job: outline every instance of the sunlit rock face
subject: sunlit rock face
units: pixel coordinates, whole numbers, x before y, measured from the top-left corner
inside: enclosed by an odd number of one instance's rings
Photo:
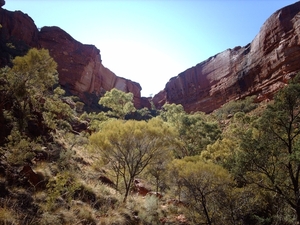
[[[257,101],[261,101],[267,98],[272,98],[273,94],[281,88],[287,83],[288,79],[300,70],[300,1],[294,4],[281,9],[275,12],[263,25],[258,34],[251,43],[243,47],[238,47],[226,50],[189,69],[170,79],[166,85],[164,91],[159,93],[153,98],[159,107],[165,102],[182,104],[187,112],[198,111],[211,112],[230,100],[240,99],[250,95],[257,95]]]
[[[91,94],[95,96],[99,96],[103,95],[105,91],[116,88],[125,92],[130,92],[134,94],[135,106],[140,107],[140,94],[141,88],[139,84],[124,78],[116,76],[113,72],[103,66],[101,59],[100,51],[93,45],[85,45],[72,38],[68,33],[57,27],[43,27],[39,33],[39,43],[41,47],[49,50],[50,54],[58,64],[59,81],[62,86],[73,94],[79,96],[84,102],[89,104]]]
[[[106,91],[116,88],[125,92],[129,92],[133,93],[135,106],[141,108],[141,98],[140,94],[141,88],[139,84],[130,80],[117,76],[111,71],[103,66],[101,59],[100,50],[93,45],[85,45],[77,41],[64,31],[57,27],[44,27],[39,30],[32,19],[28,15],[18,11],[13,12],[0,8],[0,66],[11,65],[11,59],[17,56],[21,56],[27,53],[28,50],[33,47],[48,49],[50,54],[58,64],[59,82],[70,94],[78,96],[89,106],[97,104],[99,97],[103,95]],[[5,2],[0,0],[0,5]]]

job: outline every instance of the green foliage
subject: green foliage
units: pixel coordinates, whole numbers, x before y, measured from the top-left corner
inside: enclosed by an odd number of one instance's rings
[[[106,164],[109,163],[115,172],[117,181],[119,177],[121,177],[125,186],[124,202],[126,201],[133,179],[138,175],[149,165],[166,152],[172,150],[173,146],[173,141],[176,137],[174,131],[160,120],[156,119],[152,119],[148,122],[142,121],[129,121],[125,122],[120,120],[115,120],[107,121],[99,132],[91,135],[90,142],[94,149],[99,152],[100,155]]]
[[[39,50],[35,49],[30,49],[26,55],[22,57],[16,57],[13,61],[13,67],[10,73],[7,74],[7,81],[9,85],[13,90],[11,91],[21,100],[26,100],[27,97],[29,101],[35,102],[35,99],[31,99],[34,95],[34,97],[38,95],[40,97],[47,93],[49,88],[53,87],[58,81],[58,75],[56,69],[57,65],[55,61],[50,57],[48,50],[43,49]]]
[[[177,158],[182,158],[186,156],[190,156],[197,155],[201,153],[201,151],[205,150],[207,145],[214,143],[218,139],[220,138],[221,130],[220,130],[217,122],[207,118],[210,118],[203,113],[187,114],[181,105],[169,104],[164,104],[162,112],[161,110],[160,116],[163,120],[171,124],[178,131],[182,145],[175,154]]]
[[[6,151],[4,151],[7,161],[10,165],[22,165],[26,162],[28,162],[34,158],[35,154],[34,155],[34,150],[41,150],[42,147],[38,140],[35,141],[26,136],[22,134],[17,130],[13,129],[11,133],[8,137],[8,141],[4,148],[2,148]]]
[[[58,82],[57,65],[54,60],[50,57],[48,50],[43,49],[39,50],[35,49],[30,49],[26,55],[22,57],[16,57],[13,61],[13,67],[11,68],[6,67],[0,70],[0,82],[2,85],[0,89],[1,93],[4,95],[2,104],[7,104],[7,102],[11,102],[11,109],[14,120],[20,132],[28,132],[28,124],[30,123],[40,127],[35,128],[43,131],[46,127],[53,129],[55,129],[60,120],[63,120],[70,117],[71,113],[71,110],[69,106],[61,101],[64,92],[61,88],[52,89]],[[41,123],[44,123],[45,127],[41,127]],[[43,119],[40,118],[42,114]]]
[[[299,192],[300,188],[299,184],[300,176],[300,119],[300,85],[298,81],[298,76],[293,81],[276,95],[274,104],[270,104],[260,118],[250,124],[247,129],[239,135],[240,141],[240,151],[236,152],[234,158],[233,170],[238,178],[247,183],[255,184],[259,187],[279,196],[284,201],[296,212],[297,221],[300,222],[300,211]]]
[[[50,128],[53,130],[58,128],[71,129],[70,123],[72,119],[73,112],[69,105],[63,102],[64,90],[58,87],[54,88],[58,83],[58,75],[56,69],[57,65],[54,60],[50,57],[48,50],[43,49],[39,50],[35,49],[30,49],[28,53],[22,57],[16,57],[13,61],[13,67],[11,68],[6,67],[1,69],[0,74],[0,82],[2,85],[0,91],[3,96],[1,99],[4,106],[8,110],[1,110],[6,119],[12,127],[25,135],[37,137],[37,136],[46,134]],[[4,113],[10,110],[10,114]]]
[[[148,108],[144,107],[144,108],[136,110],[136,114],[135,116],[136,120],[149,120],[149,119],[153,118],[153,116],[151,112]]]
[[[226,220],[230,219],[225,217],[230,215],[223,214],[223,204],[219,204],[228,194],[228,189],[233,183],[227,170],[215,164],[201,161],[198,156],[196,157],[189,157],[182,159],[177,159],[173,161],[172,166],[173,176],[178,184],[177,185],[181,187],[180,194],[185,202],[188,202],[190,209],[192,210],[190,216],[195,224],[215,224],[222,219],[223,223],[226,224]]]
[[[232,155],[234,151],[238,149],[238,143],[235,141],[231,139],[227,138],[223,138],[218,140],[214,143],[207,146],[206,150],[202,151],[201,154],[201,158],[205,161],[209,161],[225,166],[229,163],[228,160]]]
[[[231,115],[231,116],[238,112],[242,112],[247,113],[251,111],[257,107],[257,104],[253,102],[255,101],[256,96],[249,96],[244,99],[235,101],[231,101],[225,104],[219,109],[214,112],[214,114],[219,120],[224,119]]]
[[[136,110],[133,103],[133,94],[129,92],[130,93],[126,93],[115,88],[111,90],[106,92],[104,96],[99,100],[99,104],[109,108],[110,109],[109,114],[110,115],[121,119],[125,119],[125,116],[130,113],[135,111]]]
[[[49,210],[53,210],[54,208],[58,206],[56,205],[59,197],[60,198],[64,200],[66,204],[70,204],[70,203],[74,196],[76,190],[79,190],[80,186],[73,174],[67,171],[63,171],[65,172],[58,173],[54,178],[50,179],[47,185],[47,206]]]
[[[139,213],[139,217],[140,217],[142,221],[146,222],[146,224],[151,224],[156,225],[161,224],[159,220],[159,214],[158,201],[157,197],[153,196],[146,196],[143,208],[145,209]]]
[[[72,110],[68,104],[62,101],[63,96],[66,92],[64,90],[58,87],[53,90],[54,91],[53,95],[49,95],[45,100],[43,107],[44,107],[42,113],[45,125],[49,128],[53,129],[53,130],[59,127],[68,130],[72,129],[71,128],[71,126],[67,121],[72,119],[73,111]]]
[[[186,114],[182,105],[178,104],[179,105],[173,104],[175,103],[171,104],[166,103],[162,108],[162,109],[160,112],[160,116],[162,120],[171,124],[175,126],[175,127],[179,127],[180,121],[181,121],[183,116],[186,115]]]
[[[98,113],[93,112],[89,113],[84,112],[80,117],[80,119],[84,120],[89,122],[89,129],[94,132],[98,132],[100,130],[103,123],[104,122],[110,119],[106,114],[107,113],[102,112]]]
[[[145,168],[145,172],[144,176],[147,177],[147,181],[151,183],[155,188],[156,193],[157,192],[165,192],[168,187],[169,180],[168,173],[166,173],[166,169],[167,170],[169,165],[173,158],[172,152],[170,151],[164,151],[160,152],[160,157],[156,157],[153,161],[149,166]]]
[[[198,113],[199,114],[185,115],[182,119],[182,123],[179,131],[181,139],[184,143],[184,149],[186,153],[183,156],[199,155],[203,150],[205,150],[208,145],[213,143],[220,138],[221,130],[220,130],[217,122],[213,121],[206,121],[205,115]]]
[[[76,112],[81,113],[83,112],[84,104],[83,102],[77,101],[76,104]]]

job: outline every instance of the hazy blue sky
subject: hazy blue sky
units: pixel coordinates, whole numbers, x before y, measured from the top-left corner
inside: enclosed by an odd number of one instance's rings
[[[251,42],[258,33],[260,28],[268,17],[277,10],[297,1],[294,0],[143,0],[29,0],[6,0],[5,8],[12,11],[19,10],[29,14],[39,28],[45,26],[58,26],[66,31],[75,39],[85,44],[93,44],[100,49],[103,65],[119,76],[127,78],[140,83],[142,87],[142,95],[147,97],[162,90],[170,78],[220,52],[236,46],[243,46]]]

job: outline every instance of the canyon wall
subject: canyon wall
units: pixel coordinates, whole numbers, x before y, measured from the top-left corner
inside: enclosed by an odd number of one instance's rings
[[[26,14],[20,11],[13,12],[0,8],[0,66],[2,67],[7,65],[11,66],[11,59],[15,57],[24,55],[32,47],[48,49],[50,54],[58,64],[59,82],[62,87],[69,93],[77,96],[90,107],[97,106],[99,98],[107,91],[116,88],[125,92],[129,92],[133,93],[135,106],[141,108],[141,94],[140,96],[141,86],[137,83],[121,77],[116,76],[113,72],[103,66],[101,59],[100,50],[93,45],[86,45],[77,41],[64,31],[57,27],[44,27],[39,30],[32,19]],[[0,2],[0,6],[4,4]]]
[[[187,112],[197,111],[203,111],[208,113],[218,108],[228,101],[240,99],[250,95],[257,95],[257,101],[261,101],[268,98],[272,98],[273,94],[285,85],[290,77],[294,75],[300,70],[300,2],[297,3],[283,8],[275,12],[263,25],[258,34],[251,43],[243,47],[236,47],[232,49],[228,49],[208,59],[170,79],[166,85],[164,90],[153,97],[153,101],[156,106],[160,107],[166,102],[171,103],[182,104]]]
[[[92,95],[99,100],[98,97],[103,95],[106,91],[116,88],[125,92],[130,92],[134,94],[135,107],[140,107],[140,102],[141,96],[140,94],[141,88],[139,84],[130,80],[117,76],[107,68],[105,68],[101,62],[100,50],[93,45],[84,45],[74,39],[67,33],[58,27],[43,27],[39,33],[39,43],[41,47],[49,50],[50,54],[58,64],[59,80],[60,84],[68,91],[74,95],[79,96],[86,104],[92,104]]]
[[[59,82],[70,94],[79,96],[89,107],[96,106],[99,99],[105,92],[114,88],[134,94],[134,100],[136,108],[149,107],[151,100],[158,109],[166,102],[171,103],[182,104],[187,112],[202,111],[209,113],[231,100],[240,99],[250,95],[257,95],[257,101],[272,98],[273,94],[285,85],[290,78],[300,71],[300,1],[292,5],[283,8],[275,12],[263,25],[258,34],[251,43],[243,47],[236,47],[232,49],[228,49],[206,60],[170,79],[165,88],[151,99],[140,97],[141,86],[137,83],[117,76],[111,71],[103,66],[101,59],[100,50],[93,45],[85,45],[77,41],[59,27],[44,27],[39,30],[29,16],[19,11],[13,12],[0,8],[0,61],[0,66],[11,65],[11,59],[19,55],[24,55],[30,47],[44,48],[48,49],[51,55],[58,64]],[[0,0],[0,7],[4,4],[4,0]]]

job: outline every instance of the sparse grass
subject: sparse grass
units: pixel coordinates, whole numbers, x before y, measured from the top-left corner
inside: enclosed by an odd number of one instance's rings
[[[75,137],[69,136],[65,138],[62,133],[58,133],[55,140],[58,144],[48,150],[60,152],[60,157],[56,160],[36,162],[32,167],[35,172],[41,173],[47,178],[48,182],[47,189],[37,191],[26,187],[14,186],[9,187],[10,192],[14,194],[8,206],[0,209],[0,225],[11,225],[23,223],[24,218],[28,217],[30,211],[26,212],[26,208],[35,207],[38,212],[35,216],[31,216],[28,225],[50,225],[55,224],[60,225],[73,225],[77,224],[88,225],[101,225],[154,224],[159,224],[160,217],[165,217],[165,213],[170,211],[161,208],[161,204],[153,195],[145,198],[138,196],[129,196],[127,203],[123,203],[123,197],[121,193],[110,187],[101,183],[98,177],[105,172],[96,152],[91,152],[83,145],[74,145],[69,141],[74,141]],[[18,198],[24,197],[23,206],[18,205]],[[81,157],[84,161],[78,161]],[[83,140],[85,138],[79,137]]]
[[[98,218],[99,222],[99,225],[123,225],[128,224],[127,221],[128,223],[126,216],[125,216],[127,212],[126,213],[121,211],[120,208],[117,210],[112,210],[112,209],[107,212],[107,214]]]
[[[18,224],[17,222],[16,213],[13,209],[5,207],[4,208],[0,208],[0,224],[3,225],[1,224],[5,225],[9,225]]]
[[[41,225],[49,225],[58,224],[56,225],[62,224],[62,218],[60,216],[46,211],[45,214],[44,212],[38,222]]]
[[[72,207],[73,214],[76,215],[77,220],[81,221],[82,224],[87,224],[94,225],[94,224],[96,225],[96,220],[93,209],[91,209],[88,205],[84,204],[77,204]]]

